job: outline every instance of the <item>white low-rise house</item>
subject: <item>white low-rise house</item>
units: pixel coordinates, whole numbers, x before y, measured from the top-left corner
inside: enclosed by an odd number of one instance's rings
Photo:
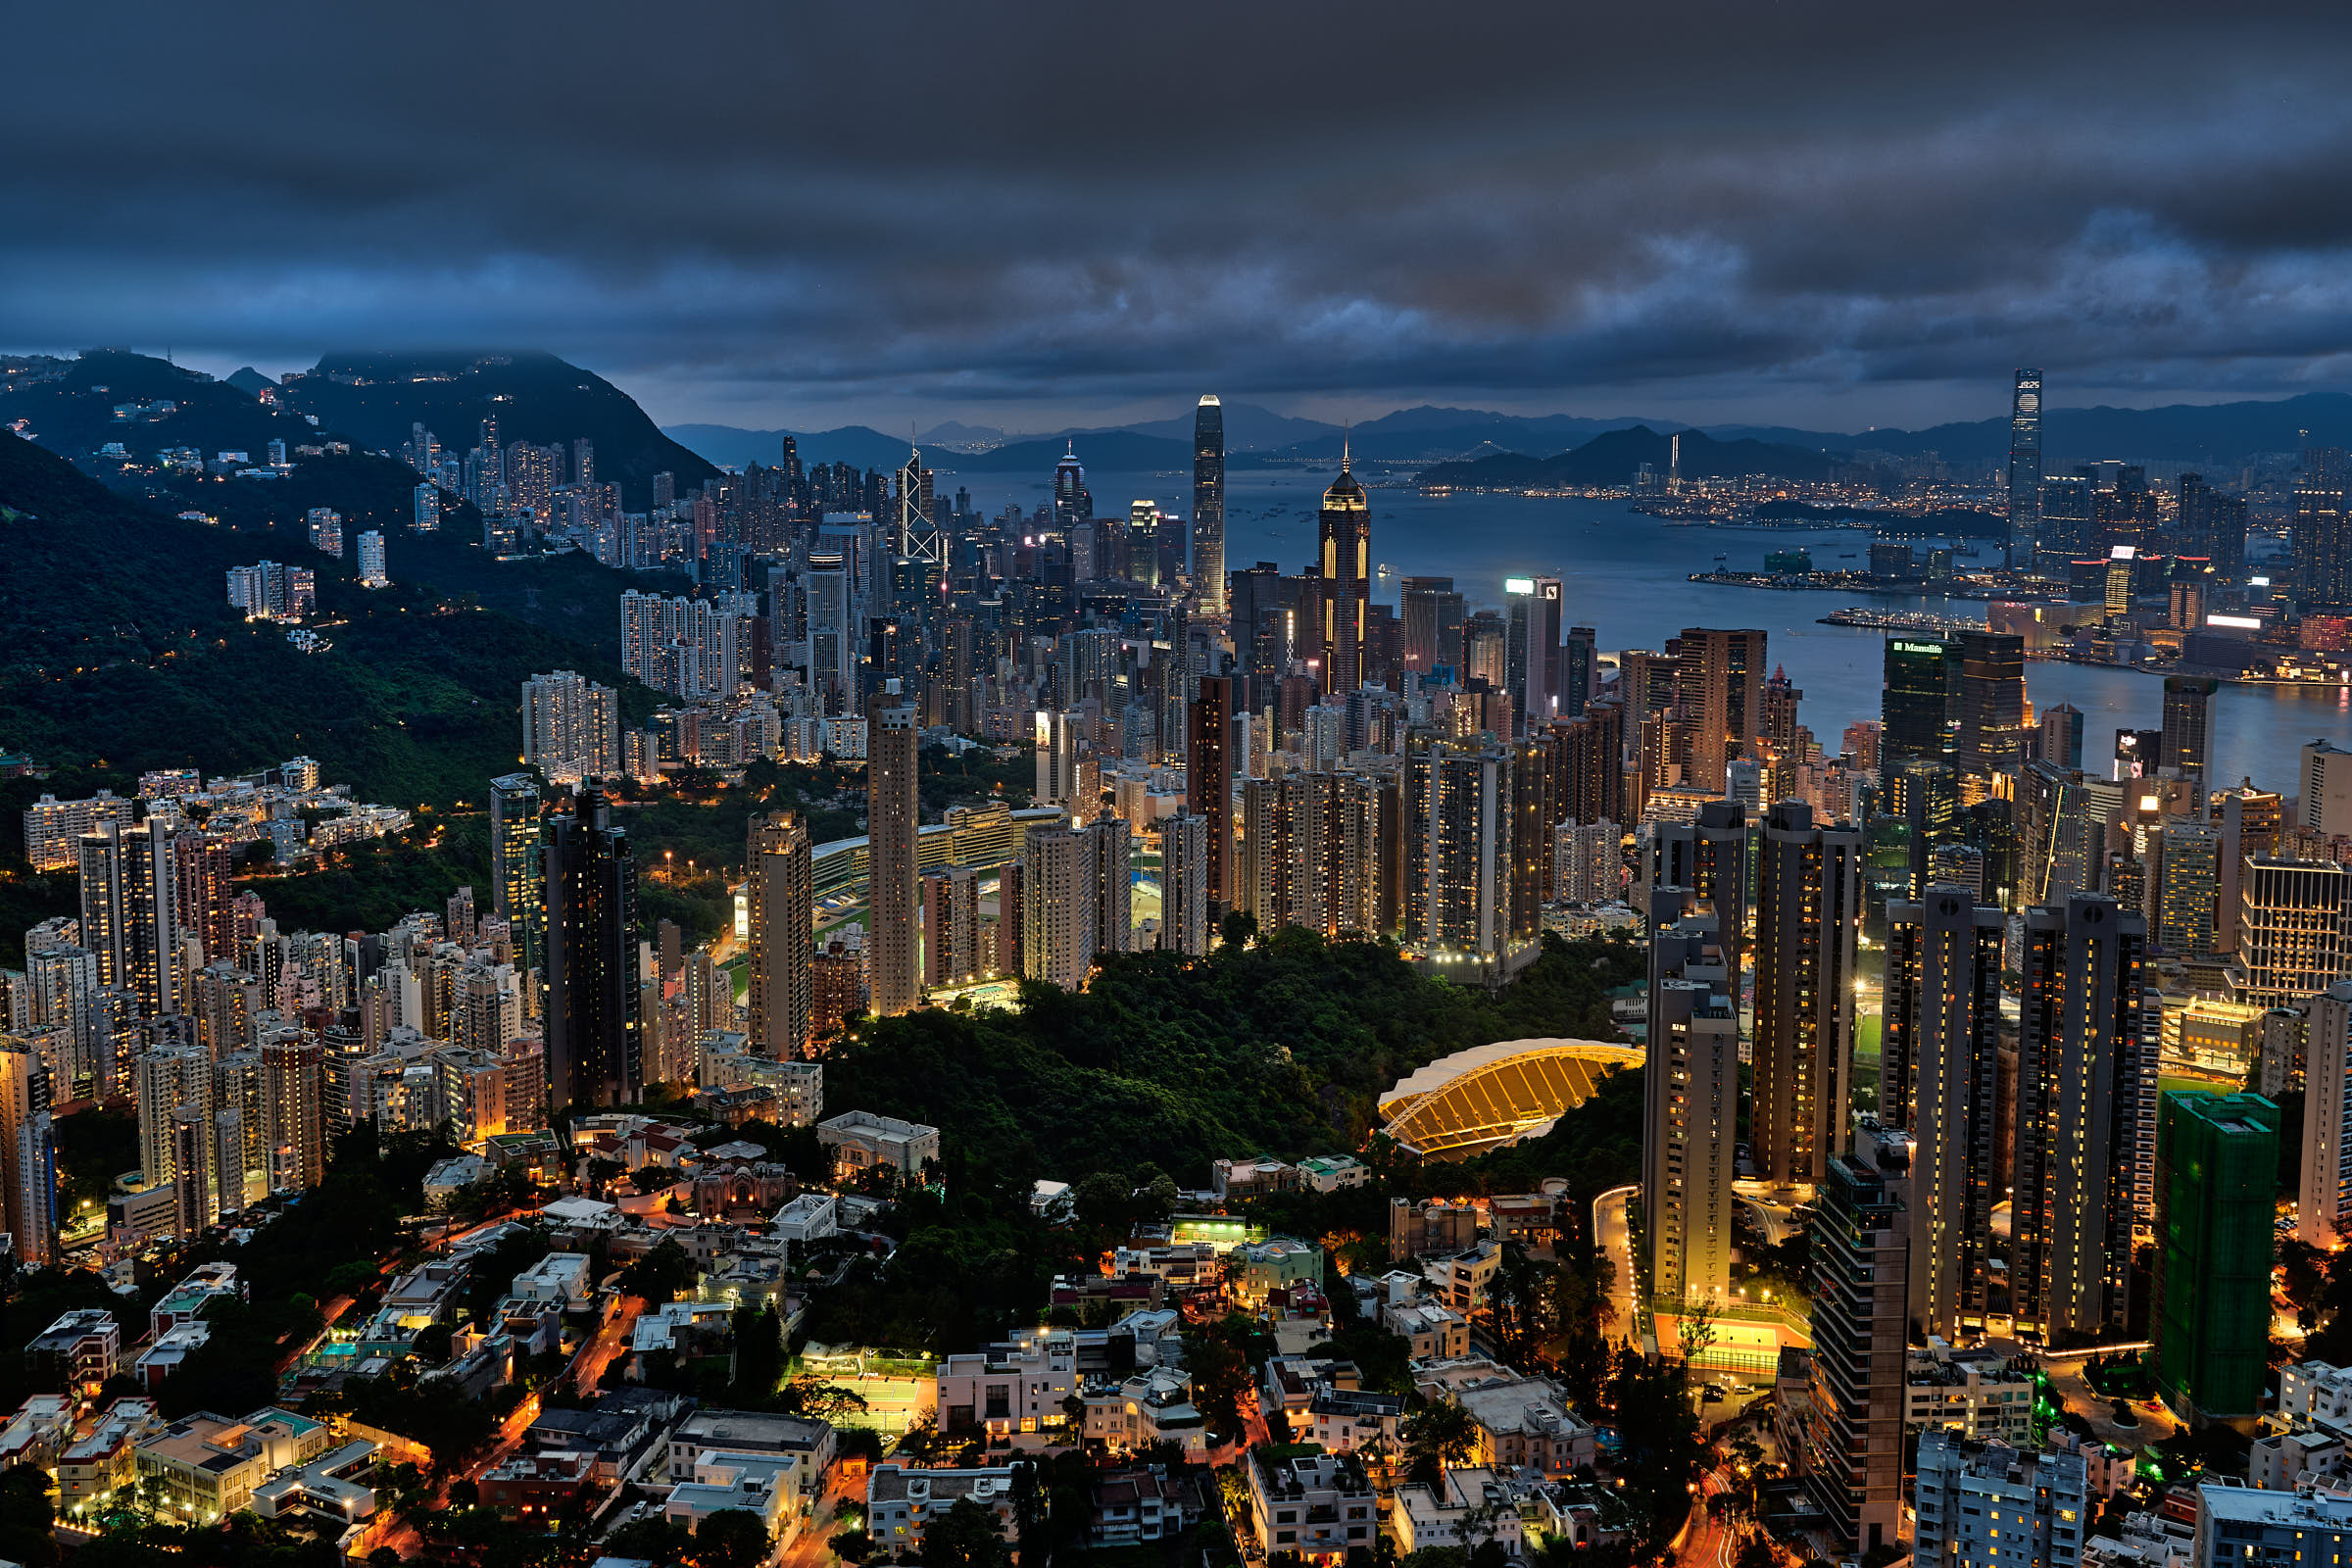
[[[1143,1451],[1166,1441],[1181,1444],[1187,1463],[1205,1463],[1209,1447],[1204,1420],[1192,1402],[1189,1376],[1180,1370],[1158,1368],[1137,1373],[1117,1382],[1098,1381],[1086,1385],[1080,1394],[1085,1405],[1083,1436],[1088,1441],[1102,1442],[1111,1452]]]
[[[1219,1201],[1228,1201],[1265,1196],[1276,1192],[1292,1190],[1300,1185],[1298,1168],[1269,1156],[1261,1154],[1239,1159],[1220,1159],[1212,1162],[1210,1191]]]
[[[950,1355],[941,1362],[937,1375],[937,1407],[941,1430],[953,1432],[980,1428],[999,1435],[1055,1429],[1068,1420],[1062,1402],[1076,1393],[1079,1385],[1075,1340],[1069,1330],[1035,1327],[984,1351]]]
[[[2323,1360],[2310,1359],[2280,1369],[2277,1419],[2285,1425],[2326,1420],[2352,1426],[2352,1368],[2338,1367]]]
[[[422,1185],[422,1194],[428,1204],[447,1201],[467,1188],[486,1179],[491,1171],[490,1163],[477,1154],[463,1153],[439,1161],[427,1172]]]
[[[1328,1195],[1344,1189],[1362,1187],[1370,1183],[1370,1168],[1353,1155],[1309,1156],[1298,1161],[1297,1168],[1301,1184],[1309,1190]]]
[[[1951,1352],[1947,1348],[1910,1353],[1906,1369],[1906,1424],[1917,1429],[1946,1429],[1972,1440],[1997,1439],[2016,1445],[2031,1441],[2034,1386],[2029,1375],[2013,1370],[2007,1359],[1991,1352]]]
[[[1307,1405],[1311,1432],[1300,1435],[1331,1452],[1357,1452],[1378,1444],[1393,1459],[1402,1454],[1399,1432],[1406,1401],[1403,1396],[1359,1389],[1342,1389],[1324,1385],[1318,1388]]]
[[[1479,1431],[1478,1462],[1489,1466],[1532,1469],[1553,1477],[1592,1463],[1598,1443],[1595,1429],[1573,1412],[1560,1386],[1549,1379],[1522,1376],[1481,1355],[1417,1365],[1414,1370],[1416,1387],[1427,1397],[1449,1397],[1469,1412]]]
[[[1965,1563],[2007,1568],[2078,1568],[2092,1517],[2083,1464],[2080,1454],[2054,1451],[2037,1454],[1997,1442],[1978,1443],[1936,1428],[1920,1437],[1914,1504],[1917,1520],[1913,1562],[1924,1568]]]
[[[42,1394],[28,1396],[0,1432],[0,1471],[27,1463],[47,1467],[62,1450],[72,1444],[75,1429],[75,1401],[71,1396]]]
[[[940,1133],[938,1128],[858,1110],[842,1113],[816,1124],[819,1144],[831,1151],[837,1171],[852,1172],[884,1164],[910,1175],[939,1157]]]
[[[591,1260],[585,1253],[552,1252],[514,1278],[511,1294],[514,1298],[562,1302],[567,1310],[585,1310],[593,1298],[593,1288],[589,1276]]]
[[[1001,1536],[1008,1543],[1014,1539],[1014,1471],[1010,1466],[970,1469],[920,1469],[886,1463],[874,1467],[867,1486],[866,1531],[878,1551],[895,1557],[918,1554],[926,1526],[949,1511],[960,1500],[967,1499],[995,1514]]]
[[[1342,1562],[1351,1547],[1373,1550],[1380,1528],[1380,1500],[1360,1461],[1353,1455],[1302,1454],[1275,1457],[1269,1449],[1251,1448],[1244,1466],[1253,1525],[1266,1553],[1296,1551],[1310,1562]]]
[[[178,1324],[154,1341],[134,1361],[133,1375],[141,1390],[150,1394],[158,1392],[166,1381],[184,1361],[191,1352],[209,1343],[210,1327],[209,1322],[199,1319]]]
[[[632,1350],[640,1354],[683,1349],[699,1335],[728,1336],[732,1331],[733,1308],[728,1303],[678,1300],[665,1303],[640,1315],[632,1326]]]
[[[837,1200],[832,1194],[808,1191],[796,1196],[779,1209],[773,1218],[773,1235],[796,1247],[806,1247],[808,1243],[839,1234],[839,1213]]]
[[[300,1512],[328,1515],[349,1526],[374,1515],[378,1497],[373,1488],[354,1478],[366,1472],[373,1461],[378,1446],[370,1440],[355,1439],[308,1464],[285,1470],[253,1490],[253,1511],[268,1519]]]
[[[1400,1556],[1424,1548],[1454,1547],[1469,1551],[1492,1542],[1515,1560],[1526,1555],[1526,1534],[1520,1516],[1518,1492],[1494,1471],[1481,1466],[1443,1470],[1438,1490],[1416,1483],[1397,1488],[1391,1515]]]
[[[2343,1473],[2346,1450],[2345,1437],[2337,1430],[2313,1427],[2290,1432],[2268,1434],[2252,1443],[2248,1457],[2248,1483],[2256,1489],[2288,1492],[2309,1480],[2316,1483],[2331,1483]]]
[[[1413,1300],[1385,1302],[1379,1315],[1383,1328],[1407,1340],[1410,1359],[1417,1361],[1454,1358],[1468,1355],[1471,1346],[1469,1321],[1463,1314],[1436,1300]]]
[[[715,1513],[737,1510],[750,1511],[759,1517],[779,1550],[797,1538],[806,1513],[795,1505],[794,1465],[776,1456],[712,1451],[698,1454],[691,1478],[673,1485],[663,1504],[663,1518],[695,1530]]]

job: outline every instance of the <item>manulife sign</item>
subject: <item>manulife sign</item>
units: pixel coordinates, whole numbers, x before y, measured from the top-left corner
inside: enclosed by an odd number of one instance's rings
[[[1945,644],[1939,643],[1909,641],[1896,641],[1892,646],[1897,653],[1912,653],[1940,655],[1946,652]]]

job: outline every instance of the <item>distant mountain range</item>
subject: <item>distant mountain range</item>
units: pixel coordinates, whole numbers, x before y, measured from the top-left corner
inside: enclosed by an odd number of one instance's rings
[[[1365,462],[1438,464],[1511,455],[1531,459],[1565,455],[1606,434],[1644,426],[1654,432],[1695,428],[1717,442],[1754,441],[1775,448],[1846,456],[1865,450],[1912,458],[1930,451],[1961,465],[1996,464],[2007,455],[2010,424],[2003,416],[1911,430],[1889,427],[1848,433],[1752,424],[1690,425],[1657,417],[1529,416],[1431,405],[1396,411],[1349,427],[1277,415],[1254,404],[1226,403],[1229,461],[1239,467],[1260,461],[1336,461],[1344,438]],[[2044,416],[2045,466],[2051,472],[2097,459],[2197,463],[2226,468],[2312,444],[2352,446],[2352,394],[2311,393],[2288,399],[2153,408],[2051,408]],[[1166,418],[1000,441],[1001,432],[953,422],[922,433],[926,462],[939,468],[972,471],[1049,470],[1067,441],[1091,467],[1159,469],[1189,466],[1193,415],[1189,412]],[[905,460],[906,441],[855,425],[796,437],[803,459],[887,468]],[[774,461],[781,432],[694,423],[668,427],[664,433],[716,464]],[[1153,446],[1104,443],[1122,435],[1165,443]],[[998,442],[982,453],[955,449],[979,441]]]
[[[1435,466],[1417,474],[1418,483],[1467,487],[1504,488],[1625,484],[1644,462],[1662,474],[1668,470],[1672,434],[1637,424],[1631,428],[1607,431],[1567,452],[1540,460],[1512,452]],[[1696,430],[1685,430],[1682,440],[1681,472],[1689,477],[1727,477],[1749,474],[1772,474],[1799,480],[1826,479],[1833,458],[1817,450],[1744,438],[1722,442]]]

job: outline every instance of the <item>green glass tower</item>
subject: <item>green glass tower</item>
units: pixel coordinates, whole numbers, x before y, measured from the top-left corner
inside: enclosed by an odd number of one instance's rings
[[[2186,1419],[2192,1407],[2215,1419],[2256,1414],[2267,1380],[2274,1208],[2280,1113],[2271,1102],[2257,1095],[2171,1091],[2160,1100],[2157,1177],[2159,1217],[2150,1319],[2157,1384],[2168,1402]]]

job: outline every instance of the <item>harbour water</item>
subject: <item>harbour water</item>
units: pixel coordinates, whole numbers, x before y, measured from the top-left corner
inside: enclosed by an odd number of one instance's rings
[[[1633,512],[1622,502],[1487,495],[1431,496],[1371,481],[1373,560],[1386,567],[1374,598],[1395,605],[1402,575],[1450,575],[1473,609],[1501,606],[1505,576],[1557,575],[1563,579],[1564,621],[1595,627],[1600,649],[1654,648],[1685,626],[1759,627],[1767,631],[1769,655],[1805,693],[1799,718],[1832,750],[1848,722],[1879,715],[1883,632],[1817,624],[1822,614],[1862,602],[1849,591],[1769,591],[1687,581],[1690,572],[1711,570],[1720,552],[1731,570],[1760,570],[1766,551],[1805,546],[1823,567],[1865,565],[1870,534],[1852,529],[1742,529],[1674,524]],[[2214,779],[2294,792],[2301,746],[2318,737],[2352,747],[2352,691],[2329,688],[2227,686],[2219,700]],[[1315,509],[1330,470],[1233,467],[1228,480],[1227,562],[1230,568],[1268,560],[1295,573],[1315,557]],[[2125,669],[2034,661],[2027,665],[2029,696],[2037,712],[2067,701],[2084,712],[2084,765],[2104,773],[2117,729],[2158,726],[2162,684],[2156,675]],[[1192,478],[1189,470],[1154,473],[1089,472],[1089,488],[1099,514],[1122,514],[1139,497],[1189,517]],[[942,473],[941,489],[966,485],[984,515],[1014,500],[1032,510],[1050,496],[1050,476]],[[1983,604],[1925,595],[1868,600],[1877,607],[1924,609],[1981,622]]]

